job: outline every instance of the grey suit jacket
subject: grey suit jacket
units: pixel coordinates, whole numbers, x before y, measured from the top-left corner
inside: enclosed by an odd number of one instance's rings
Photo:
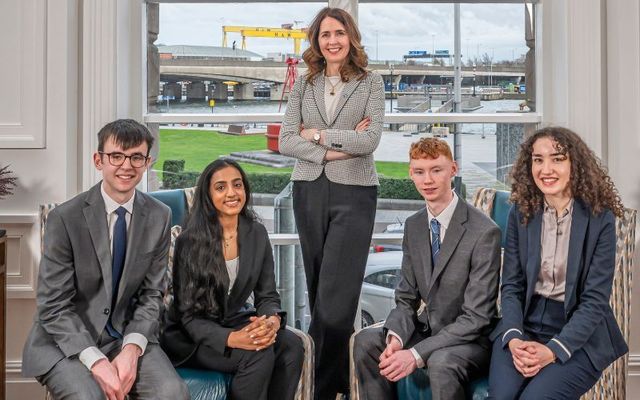
[[[496,304],[500,266],[500,230],[494,222],[460,198],[442,243],[436,264],[432,267],[428,217],[426,208],[408,218],[405,225],[401,279],[395,293],[397,307],[391,311],[384,327],[399,335],[405,345],[409,342],[414,332],[419,331],[428,337],[413,346],[425,362],[435,350],[451,346],[471,343],[488,344],[488,338],[496,313]],[[421,314],[417,313],[421,299],[426,305]]]
[[[159,320],[162,307],[162,297],[165,287],[164,275],[167,265],[170,240],[170,208],[142,192],[136,193],[128,234],[127,252],[115,309],[111,310],[112,298],[112,261],[109,243],[106,211],[99,184],[87,191],[53,209],[49,215],[44,236],[44,250],[40,265],[37,293],[37,314],[23,351],[23,375],[28,376],[39,376],[47,372],[62,358],[76,356],[87,347],[96,346],[96,342],[105,327],[111,312],[113,327],[124,335],[134,332],[144,335],[151,343],[158,343]]]
[[[324,100],[325,78],[323,74],[319,74],[311,83],[307,83],[305,76],[298,78],[290,95],[279,139],[280,153],[298,158],[292,174],[291,180],[314,181],[324,172],[329,180],[336,183],[351,185],[370,186],[379,185],[373,155],[379,143],[382,132],[384,113],[384,87],[382,78],[378,73],[369,72],[362,80],[353,79],[346,83],[336,108],[333,118],[328,119]],[[325,129],[326,135],[325,145],[320,145],[306,140],[299,135],[301,123],[307,128]],[[324,157],[329,148],[357,156],[350,159],[325,162]],[[367,116],[371,118],[369,129],[359,133],[355,131],[355,126]]]

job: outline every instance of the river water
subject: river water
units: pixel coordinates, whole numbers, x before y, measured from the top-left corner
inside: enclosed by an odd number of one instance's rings
[[[249,100],[235,100],[231,99],[226,102],[217,101],[213,111],[204,101],[200,103],[188,102],[184,100],[180,102],[171,102],[168,106],[166,102],[157,103],[157,112],[164,113],[237,113],[241,114],[260,113],[277,113],[279,108],[279,102],[267,99]],[[482,108],[472,112],[476,113],[517,112],[518,107],[522,100],[494,100],[494,101],[481,101]],[[496,124],[464,124],[460,128],[461,132],[472,134],[495,134]],[[385,100],[387,114],[391,107],[391,100]],[[283,104],[281,110],[283,113],[286,108],[286,104]]]

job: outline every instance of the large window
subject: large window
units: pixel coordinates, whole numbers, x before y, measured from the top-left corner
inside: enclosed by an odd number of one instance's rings
[[[369,57],[369,67],[382,75],[385,82],[386,102],[385,126],[381,143],[374,155],[378,172],[383,178],[378,195],[390,201],[379,202],[373,241],[380,237],[399,244],[400,233],[382,233],[388,225],[400,223],[424,204],[408,178],[409,145],[422,137],[438,136],[449,143],[459,164],[461,181],[460,192],[469,199],[478,187],[509,188],[508,173],[523,137],[535,129],[542,119],[536,109],[535,50],[542,44],[535,42],[534,5],[520,2],[461,4],[458,31],[453,4],[427,2],[423,3],[360,3],[358,11],[362,40]],[[173,1],[148,4],[148,72],[146,121],[159,137],[159,148],[148,185],[151,190],[193,186],[200,172],[210,161],[223,156],[236,158],[247,171],[256,195],[254,205],[271,234],[276,252],[277,276],[281,283],[295,281],[295,286],[305,285],[299,251],[288,245],[297,243],[297,236],[275,222],[284,220],[274,203],[276,196],[287,185],[294,161],[277,153],[277,128],[286,106],[288,73],[295,67],[299,75],[305,72],[302,60],[287,63],[287,59],[298,58],[309,43],[293,39],[326,3],[208,3],[186,4]],[[293,298],[294,289],[286,286],[283,297],[285,307],[296,307],[295,322],[305,328],[304,299]],[[293,33],[289,39],[280,39],[283,29]],[[459,80],[455,75],[458,64],[460,68]]]

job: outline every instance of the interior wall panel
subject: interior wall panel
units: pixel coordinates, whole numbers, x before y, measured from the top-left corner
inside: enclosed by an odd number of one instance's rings
[[[0,103],[0,148],[43,148],[45,144],[45,119],[46,79],[45,74],[46,56],[45,35],[47,23],[46,12],[48,0],[27,0],[17,1],[3,0],[0,15],[0,50],[3,60],[0,64],[1,90]]]

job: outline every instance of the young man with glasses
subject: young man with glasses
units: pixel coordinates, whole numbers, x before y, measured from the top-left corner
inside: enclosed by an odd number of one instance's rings
[[[127,396],[138,399],[189,399],[188,390],[158,345],[158,333],[170,237],[170,210],[166,206],[134,188],[142,179],[154,139],[147,128],[133,120],[117,120],[100,129],[98,150],[93,156],[94,165],[102,174],[103,180],[92,188],[55,208],[50,213],[47,220],[37,293],[37,315],[23,352],[23,375],[33,376],[49,390],[55,399],[99,399],[122,400]]]

